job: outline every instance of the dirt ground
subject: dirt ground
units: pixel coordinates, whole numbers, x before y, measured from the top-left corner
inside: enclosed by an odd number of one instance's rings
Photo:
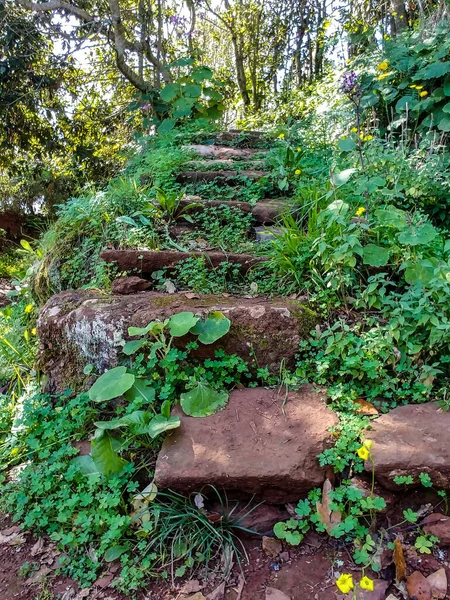
[[[146,600],[204,600],[258,600],[285,600],[284,596],[272,595],[270,588],[281,591],[291,600],[336,600],[344,598],[338,591],[334,581],[340,572],[353,573],[357,580],[360,570],[351,563],[350,554],[345,547],[316,534],[308,534],[300,548],[283,548],[276,558],[270,558],[263,549],[261,539],[244,540],[250,563],[243,568],[245,581],[236,564],[225,585],[218,580],[209,580],[205,583],[197,580],[185,580],[173,588],[168,582],[157,581],[150,582],[146,590],[136,595],[127,596],[115,590],[112,586],[119,565],[112,565],[109,572],[102,575],[91,588],[81,590],[74,581],[57,573],[57,561],[59,554],[51,542],[42,538],[37,540],[11,523],[6,516],[0,519],[0,600],[123,600],[127,599]],[[446,552],[437,557],[424,555],[414,567],[427,575],[444,566],[450,583],[450,570]],[[403,597],[391,582],[393,572],[387,569],[376,577],[381,577],[382,593],[372,592],[363,596],[362,600],[383,600],[392,592],[397,599]]]

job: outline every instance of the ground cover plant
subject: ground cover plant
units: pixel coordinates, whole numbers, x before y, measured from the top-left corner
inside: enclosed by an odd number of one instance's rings
[[[0,313],[0,509],[33,533],[49,536],[61,553],[60,569],[87,588],[114,563],[119,567],[113,586],[131,596],[157,578],[176,586],[185,577],[229,576],[233,561],[243,564],[247,555],[239,534],[247,529],[223,490],[207,487],[187,496],[157,489],[153,481],[156,458],[166,435],[178,429],[186,416],[201,419],[225,408],[231,389],[275,385],[294,390],[306,383],[326,389],[328,406],[339,418],[330,433],[334,442],[316,458],[327,474],[326,482],[288,507],[291,517],[274,525],[274,536],[288,545],[299,546],[312,530],[345,549],[360,577],[340,572],[335,585],[344,594],[373,590],[375,575],[383,570],[382,551],[398,549],[402,534],[419,555],[436,554],[439,539],[421,529],[421,510],[408,505],[397,522],[386,524],[386,500],[377,492],[371,428],[373,419],[400,406],[436,401],[443,412],[450,408],[450,321],[449,124],[450,100],[449,23],[445,9],[437,6],[428,19],[410,9],[404,32],[396,13],[389,16],[396,30],[386,34],[384,16],[363,30],[356,14],[346,24],[353,54],[346,63],[325,72],[326,22],[317,23],[315,50],[307,44],[293,56],[300,89],[262,93],[261,86],[268,74],[247,63],[234,35],[236,82],[224,65],[215,71],[201,64],[191,46],[200,34],[190,31],[188,57],[175,58],[180,48],[164,39],[164,27],[146,34],[159,38],[159,59],[141,51],[147,36],[132,40],[136,27],[126,29],[127,51],[141,57],[140,69],[118,54],[119,69],[136,90],[122,89],[124,129],[133,131],[110,164],[111,179],[78,176],[83,185],[69,187],[75,194],[51,205],[49,228],[39,239],[14,242],[0,258],[0,278],[7,280],[9,290]],[[200,252],[148,276],[150,290],[191,296],[289,297],[315,313],[318,325],[299,343],[294,364],[288,369],[282,360],[278,373],[217,349],[209,359],[198,359],[196,352],[226,337],[233,323],[218,310],[202,316],[186,310],[129,330],[115,367],[99,372],[90,364],[84,367],[86,389],[49,393],[38,356],[38,313],[51,294],[70,289],[96,288],[109,302],[114,279],[127,275],[148,275],[136,269],[124,272],[101,258],[102,250]],[[435,506],[447,512],[447,490],[438,488],[425,470],[415,479],[410,475],[397,476],[393,481],[402,491],[418,485],[435,494]],[[257,240],[255,217],[246,210],[269,198],[285,207]],[[205,157],[229,119],[243,127],[243,133],[226,135],[219,147],[256,152],[218,160]],[[246,271],[226,257],[233,252],[265,259]],[[231,11],[220,19],[230,33],[246,15]],[[367,493],[355,485],[355,476],[370,470]],[[299,67],[302,55],[317,61],[308,75]],[[213,267],[208,252],[221,250],[225,260]],[[168,21],[177,31],[186,24],[173,13]],[[35,115],[34,130],[42,118],[36,95]],[[192,171],[207,172],[206,179],[185,176]],[[218,519],[212,505],[221,505],[223,514]],[[156,86],[150,94],[147,79],[150,75]],[[255,178],[244,173],[255,170],[265,172]],[[236,172],[228,182],[219,174]],[[245,211],[230,202],[246,202]],[[279,67],[268,63],[274,77]],[[232,98],[241,95],[242,107]]]

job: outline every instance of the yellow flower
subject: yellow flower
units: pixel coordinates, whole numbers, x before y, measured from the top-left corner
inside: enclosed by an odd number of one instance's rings
[[[351,132],[356,133],[358,131],[357,127],[353,127],[351,130]]]
[[[416,85],[415,88],[418,90],[424,89],[423,88],[422,84],[421,86]]]
[[[420,92],[419,95],[420,97],[424,97],[428,95],[428,92],[424,90],[425,91]]]
[[[369,591],[373,591],[374,589],[374,584],[373,580],[372,580],[366,576],[364,576],[360,581],[359,583],[361,588]]]
[[[389,76],[389,73],[382,73],[384,74],[380,74],[377,78],[377,80],[381,81],[382,80]]]
[[[24,337],[27,342],[28,342],[30,337],[29,335],[29,331],[27,330],[25,330],[23,334]]]
[[[24,312],[26,313],[30,313],[33,309],[33,304],[29,304],[25,307]]]
[[[391,16],[395,16],[393,17],[397,16],[397,11],[396,13],[395,11],[391,13],[393,15]]]
[[[373,136],[369,134],[370,135],[365,136],[364,141],[369,141],[373,139]]]
[[[390,36],[388,34],[384,34],[383,38],[386,40],[390,40]]]
[[[373,445],[373,441],[371,440],[364,440],[363,442],[363,446],[369,450],[371,449]]]
[[[363,446],[357,450],[357,453],[359,457],[363,460],[367,460],[369,458],[370,454],[369,450],[364,446]]]
[[[35,328],[34,327],[31,331],[31,333],[33,336],[37,335],[37,329]]]
[[[343,574],[337,579],[336,584],[339,589],[343,594],[347,594],[350,590],[352,590],[354,586],[353,583],[353,579],[351,574]]]
[[[301,170],[300,169],[296,169],[295,171],[295,175],[299,175],[301,174]]]
[[[280,133],[278,137],[278,139],[282,140],[283,139],[285,138],[285,134],[284,133]]]
[[[296,151],[297,149],[297,152],[299,152],[301,151],[301,147],[297,147]]]
[[[410,89],[414,89],[418,86],[414,85],[409,86]]]
[[[11,450],[10,455],[11,457],[16,456],[19,452],[19,448],[15,447]]]
[[[377,67],[378,70],[380,70],[384,71],[388,69],[389,65],[390,64],[386,61],[382,61]]]
[[[355,215],[358,216],[358,217],[363,215],[366,209],[363,207],[359,207],[356,211]]]

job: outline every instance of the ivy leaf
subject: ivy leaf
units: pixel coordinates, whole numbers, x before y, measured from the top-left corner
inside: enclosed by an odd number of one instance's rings
[[[199,320],[191,329],[191,333],[198,335],[198,340],[204,344],[211,344],[213,343],[225,335],[230,329],[231,323],[229,319],[225,317],[220,311],[214,311],[209,314],[207,319],[203,322]]]
[[[172,315],[168,322],[168,326],[170,331],[171,336],[176,337],[181,337],[187,334],[197,323],[200,319],[191,312],[183,312]]]
[[[131,388],[135,381],[135,376],[128,373],[126,367],[122,366],[111,369],[98,378],[89,391],[89,397],[92,402],[101,402],[110,400],[118,397],[122,395]]]
[[[127,463],[128,462],[124,460],[113,450],[113,440],[105,431],[92,440],[91,445],[91,455],[99,472],[107,476],[117,474],[121,472]]]
[[[410,228],[406,229],[398,234],[398,241],[402,244],[414,246],[423,244],[427,244],[436,238],[438,234],[435,228],[429,223],[425,223],[417,226],[411,226]]]
[[[181,406],[186,415],[197,417],[201,417],[208,416],[213,414],[225,406],[229,398],[229,394],[226,391],[218,392],[202,382],[198,382],[197,387],[181,395]]]
[[[363,247],[363,263],[375,267],[379,267],[384,266],[388,264],[390,254],[389,249],[378,246],[374,244],[368,244]]]

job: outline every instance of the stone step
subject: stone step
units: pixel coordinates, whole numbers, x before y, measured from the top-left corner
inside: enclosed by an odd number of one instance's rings
[[[430,477],[435,488],[448,488],[450,484],[450,445],[449,441],[450,421],[450,412],[442,412],[434,401],[426,404],[399,406],[372,422],[373,430],[367,432],[366,437],[374,442],[371,451],[374,458],[376,479],[387,489],[398,490],[399,486],[394,483],[394,476],[413,476],[414,482],[411,487],[420,487],[419,473],[427,473]],[[365,469],[370,472],[372,468],[371,461],[366,461]]]
[[[247,148],[254,148],[263,145],[265,141],[263,133],[258,131],[246,131],[233,129],[228,131],[217,132],[214,136],[216,144],[232,144],[236,147]]]
[[[200,345],[195,355],[201,358],[213,358],[215,350],[222,349],[227,353],[239,355],[253,367],[266,367],[273,373],[278,373],[282,363],[288,368],[294,367],[294,360],[299,344],[319,322],[319,317],[304,304],[294,300],[282,298],[274,299],[205,295],[189,297],[184,293],[168,294],[144,291],[135,294],[110,296],[99,290],[77,290],[62,292],[53,296],[42,308],[37,324],[40,342],[39,359],[41,368],[48,378],[48,391],[61,391],[68,387],[75,391],[86,388],[87,377],[83,373],[84,365],[93,364],[98,374],[115,366],[124,358],[120,350],[128,337],[128,326],[142,327],[155,320],[162,321],[175,313],[188,311],[204,317],[212,311],[221,311],[231,320],[230,332],[212,345]],[[183,348],[189,339],[177,337],[177,343]]]
[[[271,389],[259,388],[234,390],[225,408],[212,416],[201,418],[188,417],[177,407],[174,412],[181,417],[181,426],[165,439],[157,460],[155,475],[155,482],[159,489],[168,489],[184,493],[197,492],[209,485],[232,492],[238,491],[272,503],[295,502],[306,495],[313,488],[322,486],[325,478],[324,468],[320,467],[317,457],[330,443],[329,428],[338,423],[338,417],[324,404],[323,395],[313,390],[312,386],[305,385],[298,391],[288,393],[283,389]]]
[[[226,253],[217,251],[199,252],[201,251],[181,252],[165,250],[146,251],[132,250],[106,250],[101,252],[100,256],[107,264],[115,264],[120,272],[127,272],[128,274],[149,275],[156,271],[166,268],[170,269],[176,266],[180,262],[189,258],[205,258],[205,265],[214,268],[218,267],[221,263],[226,262],[241,266],[239,270],[243,275],[251,268],[268,260],[267,258],[244,254]]]
[[[176,178],[177,183],[186,184],[205,182],[215,182],[216,184],[229,185],[233,185],[242,182],[242,178],[246,178],[255,181],[263,177],[268,175],[268,171],[262,170],[243,170],[239,171],[227,170],[218,171],[210,170],[202,171],[190,170],[179,172]]]
[[[199,196],[185,196],[180,203],[184,207],[194,203],[203,205],[200,207],[194,207],[188,211],[191,213],[202,212],[206,207],[218,207],[223,205],[238,209],[247,214],[251,213],[256,222],[260,224],[272,224],[288,207],[286,199],[269,199],[261,200],[252,206],[250,203],[246,202],[230,200],[214,200],[204,199]]]
[[[191,151],[205,158],[224,160],[230,159],[237,160],[249,160],[257,154],[268,152],[262,149],[240,148],[232,148],[234,147],[215,145],[193,144],[184,147],[186,150]]]
[[[236,170],[237,162],[231,159],[221,160],[211,159],[213,160],[193,160],[183,163],[180,168],[182,172],[195,170],[198,171],[221,171],[229,169]],[[266,166],[266,161],[262,159],[246,161],[241,161],[242,165],[241,166],[246,165],[246,170],[264,170]]]

